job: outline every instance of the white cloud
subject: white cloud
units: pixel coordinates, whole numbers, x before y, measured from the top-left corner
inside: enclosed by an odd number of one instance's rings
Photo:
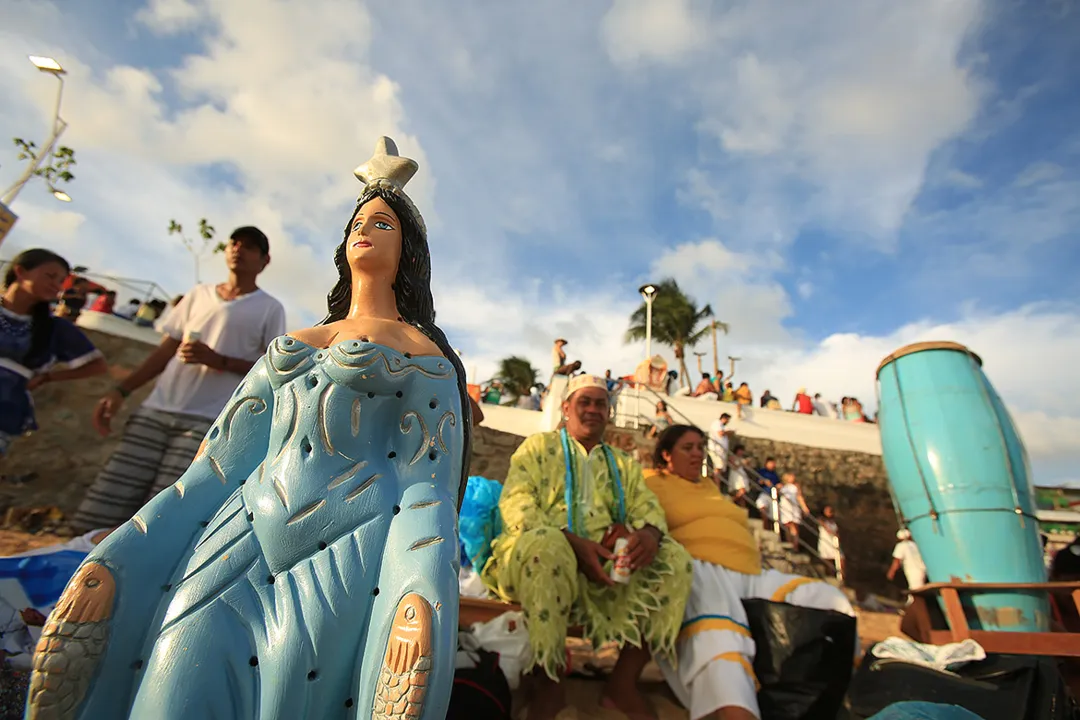
[[[659,279],[674,277],[679,283],[681,289],[700,304],[710,304],[717,318],[730,324],[730,331],[723,343],[730,347],[784,346],[794,341],[793,337],[782,323],[792,312],[789,296],[783,287],[771,277],[774,273],[784,268],[782,257],[771,251],[753,253],[733,251],[717,239],[707,239],[681,244],[663,253],[651,264],[650,276]]]
[[[618,62],[627,63],[651,62],[674,63],[684,60],[700,48],[707,38],[706,28],[699,22],[700,9],[703,5],[695,0],[615,0],[603,21],[601,33],[609,54]]]
[[[60,203],[53,203],[54,207],[50,208],[40,205],[29,207],[25,204],[20,206],[20,211],[25,214],[25,219],[18,220],[20,232],[31,232],[43,238],[51,238],[50,245],[71,243],[76,241],[79,232],[86,221],[86,217],[81,213],[68,210],[56,210],[55,206]]]
[[[983,186],[983,181],[974,175],[955,169],[945,172],[944,181],[956,187],[968,189],[976,189]]]
[[[712,184],[721,190],[708,192],[696,181],[691,193],[707,200],[714,195],[745,197],[746,211],[731,220],[740,238],[751,243],[778,233],[788,242],[805,223],[821,223],[872,239],[881,247],[890,248],[897,230],[923,183],[929,157],[939,146],[962,133],[974,119],[984,93],[983,83],[963,62],[964,43],[979,26],[983,4],[978,0],[855,4],[837,1],[798,4],[749,0],[726,5],[722,11],[695,4],[640,0],[612,6],[604,29],[610,59],[636,74],[645,59],[662,66],[678,65],[664,78],[681,86],[680,102],[699,104],[703,116],[698,127],[717,144],[712,152],[703,149],[703,165],[712,167]],[[662,12],[679,18],[677,31],[658,39],[624,18],[632,12],[645,19]],[[752,216],[763,207],[783,207],[781,218],[764,226]]]
[[[1014,181],[1014,185],[1021,188],[1039,184],[1058,179],[1064,172],[1064,168],[1055,163],[1040,161],[1031,164],[1024,168],[1017,176]]]
[[[883,357],[907,344],[928,340],[951,340],[965,345],[982,357],[984,371],[1014,417],[1038,473],[1048,473],[1043,479],[1053,479],[1053,472],[1075,472],[1075,463],[1080,457],[1080,415],[1074,401],[1076,384],[1073,359],[1080,353],[1080,306],[1033,305],[1003,314],[991,314],[970,310],[962,319],[948,323],[925,321],[910,323],[886,335],[835,334],[811,347],[784,351],[755,364],[744,361],[740,375],[758,395],[767,388],[786,402],[802,386],[837,403],[842,396],[856,396],[869,411],[876,411],[875,370]]]
[[[137,12],[135,18],[139,22],[159,33],[166,34],[172,34],[191,27],[197,23],[201,15],[199,8],[189,0],[151,0],[148,5]]]

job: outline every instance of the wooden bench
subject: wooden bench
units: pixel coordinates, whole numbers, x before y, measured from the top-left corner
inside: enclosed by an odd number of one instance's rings
[[[521,612],[521,607],[517,604],[504,602],[497,600],[483,599],[468,597],[460,597],[459,628],[468,629],[475,623],[489,621],[507,612]],[[568,628],[567,636],[579,638],[583,636],[583,628],[575,626]]]
[[[503,602],[498,600],[484,599],[469,597],[460,597],[459,627],[468,628],[478,622],[487,622],[504,613],[521,611],[521,607],[517,604]]]
[[[1007,584],[997,583],[970,583],[952,582],[930,584],[912,592],[913,602],[905,614],[900,630],[919,642],[939,645],[961,641],[968,638],[975,640],[989,653],[1080,657],[1080,633],[1063,631],[1059,632],[988,631],[971,629],[960,595],[1019,590],[1042,592],[1049,596],[1052,611],[1059,622],[1062,616],[1059,599],[1067,596],[1066,602],[1080,614],[1080,582],[1032,583]],[[944,629],[933,620],[937,608],[930,605],[939,595],[944,606]]]

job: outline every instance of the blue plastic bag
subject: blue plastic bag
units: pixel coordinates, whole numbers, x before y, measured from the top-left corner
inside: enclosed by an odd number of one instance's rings
[[[17,580],[35,608],[50,607],[57,602],[66,585],[88,553],[74,550],[61,550],[56,552],[29,556],[0,558],[0,579],[12,579]]]
[[[470,564],[478,572],[482,570],[491,552],[491,543],[501,531],[502,525],[498,509],[498,504],[503,486],[497,481],[478,476],[469,476],[459,514],[459,539],[462,549],[463,565]]]

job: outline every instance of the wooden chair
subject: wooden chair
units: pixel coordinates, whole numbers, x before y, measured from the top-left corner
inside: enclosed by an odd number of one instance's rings
[[[906,612],[900,629],[916,641],[938,645],[961,641],[970,638],[978,642],[988,653],[1080,657],[1080,633],[1064,631],[1056,632],[1021,632],[977,630],[970,627],[960,595],[1017,590],[1042,592],[1048,594],[1053,614],[1060,618],[1064,603],[1059,605],[1059,599],[1063,599],[1080,614],[1080,582],[1002,584],[998,583],[932,583],[912,592],[913,601]],[[941,598],[944,609],[944,628],[934,618],[935,614],[940,617],[936,602],[937,595]]]

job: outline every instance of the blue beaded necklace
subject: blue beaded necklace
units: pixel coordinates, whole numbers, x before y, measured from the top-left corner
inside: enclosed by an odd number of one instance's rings
[[[564,427],[560,432],[561,441],[564,453],[565,469],[565,496],[567,508],[568,531],[574,533],[574,491],[576,480],[575,450]],[[605,444],[601,443],[611,477],[615,486],[615,493],[618,505],[617,512],[617,519],[620,524],[625,524],[626,520],[625,497],[622,486],[620,474],[611,449]]]

